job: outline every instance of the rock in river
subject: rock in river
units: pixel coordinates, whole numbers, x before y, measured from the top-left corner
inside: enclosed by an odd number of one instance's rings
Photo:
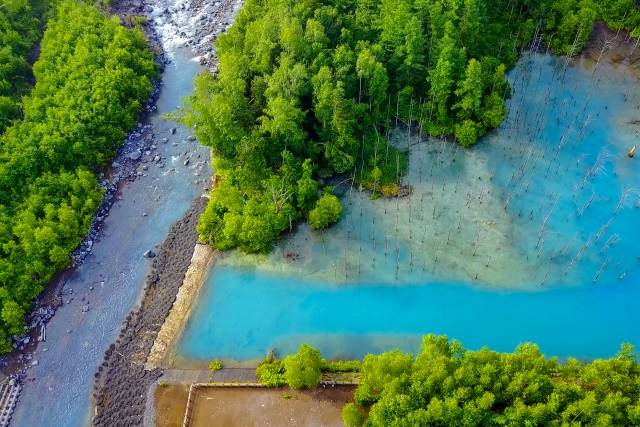
[[[144,253],[144,257],[147,258],[154,258],[156,256],[155,252],[151,250],[148,250]]]
[[[136,150],[128,154],[128,156],[131,160],[135,161],[140,159],[142,155],[142,153],[138,150]]]

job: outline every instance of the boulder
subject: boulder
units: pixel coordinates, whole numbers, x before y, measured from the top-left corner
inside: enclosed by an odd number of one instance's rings
[[[142,153],[138,150],[136,150],[128,154],[128,158],[134,161],[136,161],[140,159],[142,155]]]
[[[148,250],[144,253],[144,257],[147,258],[154,258],[156,255],[154,251],[152,250]]]

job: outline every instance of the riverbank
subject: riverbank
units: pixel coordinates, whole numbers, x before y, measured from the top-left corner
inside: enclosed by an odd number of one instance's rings
[[[639,79],[640,77],[640,71],[637,66],[640,66],[640,39],[633,39],[627,30],[614,30],[610,28],[604,23],[599,22],[594,25],[593,33],[579,58],[585,60],[596,61],[604,59],[611,64],[615,66],[622,65],[632,66],[631,68],[635,70]]]
[[[25,378],[28,369],[37,364],[35,354],[38,343],[46,341],[46,331],[48,322],[53,318],[57,309],[66,304],[76,305],[85,312],[90,309],[87,300],[74,298],[72,289],[64,289],[74,272],[91,254],[94,246],[102,236],[105,223],[112,207],[122,199],[122,190],[125,185],[147,175],[150,166],[160,166],[166,161],[158,150],[157,138],[149,121],[150,116],[156,111],[162,83],[160,79],[152,81],[152,90],[148,100],[140,109],[136,126],[126,137],[111,163],[105,166],[98,179],[104,194],[99,206],[94,215],[87,234],[77,248],[71,255],[69,266],[54,277],[36,300],[27,316],[27,328],[23,335],[13,337],[15,351],[1,357],[2,375],[21,381]],[[168,61],[158,42],[158,35],[151,26],[143,26],[144,33],[155,56],[156,65],[159,72],[163,71]],[[117,14],[115,8],[112,13]]]
[[[206,275],[215,259],[217,252],[208,245],[196,244],[183,283],[178,289],[175,301],[159,332],[147,359],[145,369],[150,370],[162,367],[166,360],[169,350],[174,344],[176,338],[180,336],[190,315],[192,307],[195,304]]]
[[[162,372],[159,367],[177,331],[181,331],[188,317],[189,311],[207,272],[216,254],[210,247],[195,244],[198,237],[194,226],[206,204],[206,199],[200,198],[172,229],[162,246],[146,282],[145,291],[140,308],[129,314],[116,343],[111,345],[105,354],[105,358],[97,373],[94,396],[95,410],[93,425],[108,425],[125,420],[135,425],[142,423],[147,393],[150,385]],[[233,20],[242,2],[237,0],[217,2],[210,4],[199,1],[175,4],[171,7],[164,4],[143,5],[138,1],[125,0],[120,6],[130,13],[145,13],[150,19],[144,24],[157,29],[158,43],[170,49],[188,45],[198,56],[193,59],[208,67],[211,72],[217,71],[212,42],[219,33],[226,30]]]
[[[94,241],[90,252],[82,264],[68,271],[60,281],[61,304],[46,328],[46,342],[34,346],[30,353],[29,369],[23,374],[24,384],[13,422],[17,426],[46,425],[77,426],[90,424],[91,389],[94,383],[94,374],[102,361],[104,352],[116,339],[123,320],[140,300],[144,281],[157,246],[164,240],[171,225],[179,220],[195,199],[204,193],[210,185],[209,151],[198,145],[189,131],[173,122],[162,119],[162,115],[175,110],[181,98],[191,92],[193,77],[202,70],[193,59],[193,53],[188,49],[177,47],[166,53],[169,60],[162,76],[163,82],[156,106],[142,125],[148,129],[147,143],[156,149],[135,151],[135,179],[122,181],[109,214],[104,217],[100,238]]]
[[[136,425],[142,424],[146,392],[151,383],[160,376],[161,371],[157,369],[146,370],[144,364],[162,324],[172,306],[175,297],[190,264],[193,248],[197,240],[195,225],[206,204],[206,199],[198,198],[182,219],[172,226],[167,237],[159,248],[145,283],[145,293],[139,308],[129,315],[116,343],[111,345],[105,354],[105,359],[98,370],[94,396],[96,407],[93,424],[99,426],[111,426],[121,422]]]

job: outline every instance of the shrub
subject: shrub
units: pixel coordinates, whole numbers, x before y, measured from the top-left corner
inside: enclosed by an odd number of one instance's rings
[[[213,360],[209,362],[208,367],[209,370],[213,372],[222,369],[222,364],[220,360],[218,359],[213,359]]]
[[[316,203],[315,208],[309,212],[309,223],[315,230],[325,229],[330,225],[338,221],[339,218],[342,211],[342,207],[340,201],[335,195],[329,194],[324,194]]]
[[[364,421],[364,416],[361,410],[358,406],[353,403],[347,403],[342,410],[342,420],[346,427],[361,427]]]
[[[323,362],[322,371],[325,372],[335,373],[348,372],[359,372],[362,364],[360,360],[341,360],[337,361],[328,361]]]
[[[259,382],[264,385],[268,387],[278,387],[286,385],[284,374],[284,369],[283,365],[281,361],[264,361],[256,368],[256,374]]]
[[[316,387],[319,383],[321,378],[321,369],[323,363],[319,351],[303,343],[296,354],[287,356],[284,360],[284,377],[287,384],[293,389],[310,388]]]

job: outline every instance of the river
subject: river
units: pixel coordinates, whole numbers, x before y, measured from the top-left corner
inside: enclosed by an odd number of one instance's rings
[[[147,121],[152,126],[158,148],[157,154],[165,160],[162,169],[150,160],[146,174],[121,188],[121,200],[113,206],[106,220],[102,236],[93,246],[92,252],[81,266],[72,272],[64,289],[73,293],[65,297],[65,301],[73,297],[73,301],[60,307],[47,327],[47,341],[38,345],[34,358],[38,362],[28,372],[17,408],[12,419],[12,425],[29,427],[89,425],[90,421],[91,395],[95,372],[102,361],[104,352],[116,338],[125,317],[139,301],[150,261],[142,255],[163,241],[170,226],[184,214],[195,199],[202,194],[209,180],[209,152],[194,141],[189,141],[190,131],[178,125],[174,135],[169,130],[177,124],[162,119],[162,113],[174,111],[180,104],[180,98],[191,93],[193,77],[202,70],[191,51],[175,43],[165,43],[165,49],[172,60],[162,75],[163,84],[155,113]],[[89,312],[81,311],[86,300],[89,305]],[[165,145],[161,138],[169,138]],[[184,166],[187,157],[191,162]]]

